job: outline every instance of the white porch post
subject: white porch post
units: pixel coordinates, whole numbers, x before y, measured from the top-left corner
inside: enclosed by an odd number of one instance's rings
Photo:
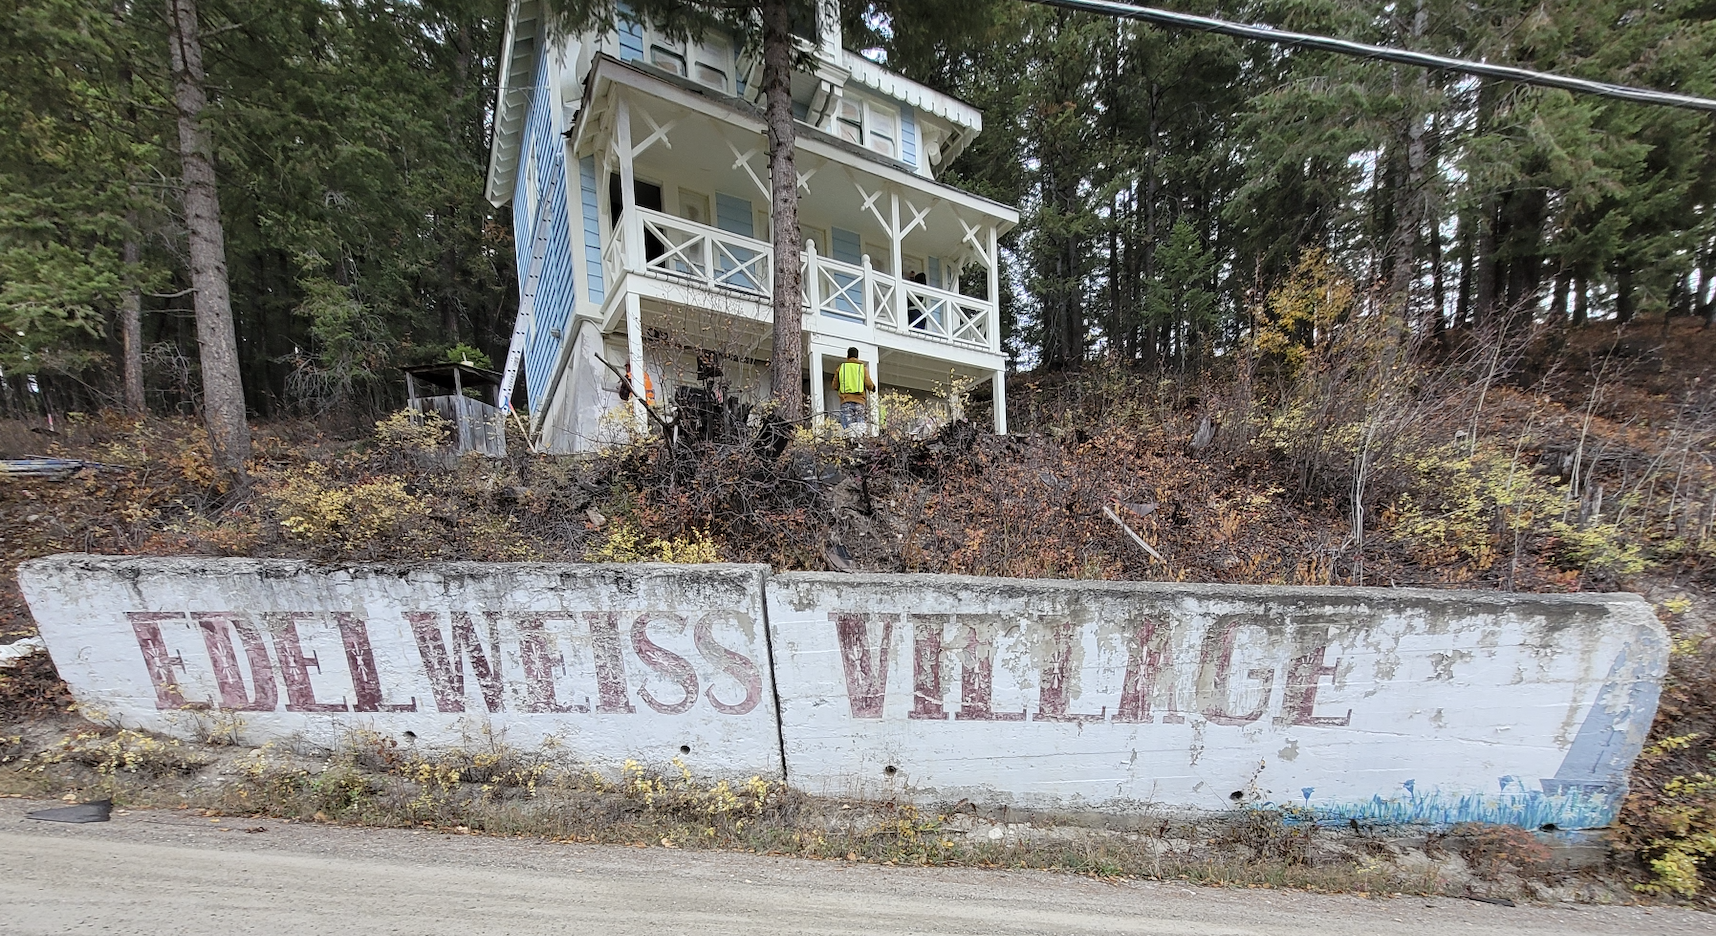
[[[998,238],[995,225],[990,224],[987,231],[988,269],[987,299],[991,309],[989,316],[990,347],[992,351],[1000,351],[999,274]],[[1005,417],[1004,408],[997,408],[998,432],[1005,432]],[[997,389],[1004,385],[1004,368],[997,380]]]
[[[642,267],[642,231],[641,218],[636,208],[633,168],[633,149],[628,101],[623,92],[616,92],[617,102],[614,130],[621,189],[621,206],[610,206],[610,213],[624,208],[619,220],[623,227],[622,266],[628,272]],[[632,395],[631,405],[635,427],[640,434],[648,429],[645,398],[648,379],[645,370],[640,298],[623,278],[608,288],[626,288],[624,297],[627,335],[628,365]]]
[[[861,348],[861,354],[868,352],[869,356],[866,360],[868,371],[877,389],[867,396],[866,427],[867,434],[873,436],[879,435],[881,429],[880,420],[880,397],[882,381],[879,368],[880,356],[880,346]]]
[[[905,328],[909,326],[905,313],[905,275],[903,271],[903,249],[900,232],[900,200],[897,190],[890,190],[890,272],[896,282],[891,301],[894,306],[891,317],[896,328]]]
[[[644,402],[649,382],[645,369],[640,298],[637,293],[628,292],[625,297],[628,361],[628,367],[632,392],[631,406],[636,429],[641,433],[647,431],[648,425]]]
[[[1006,371],[1003,367],[996,370],[992,377],[992,390],[994,427],[997,434],[1005,434],[1007,430],[1006,407]]]
[[[629,107],[625,93],[616,92],[617,102],[615,121],[615,145],[618,152],[621,198],[624,211],[621,221],[624,227],[623,266],[628,271],[642,268],[643,257],[643,237],[641,217],[636,209],[633,160],[633,149]],[[610,211],[616,210],[621,206],[611,206]]]
[[[812,410],[810,424],[813,429],[821,427],[825,419],[827,389],[824,384],[822,364],[823,354],[813,343],[809,348],[806,357],[809,369]]]

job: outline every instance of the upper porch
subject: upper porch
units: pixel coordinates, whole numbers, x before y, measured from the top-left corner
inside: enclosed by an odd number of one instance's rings
[[[590,288],[580,293],[577,314],[594,320],[604,333],[644,334],[650,310],[690,306],[709,309],[758,324],[771,321],[772,264],[769,175],[761,114],[741,100],[599,55],[592,62],[576,120],[565,135],[585,222],[582,273]],[[797,150],[803,323],[808,344],[858,344],[884,380],[924,391],[949,381],[949,371],[987,377],[1004,368],[999,319],[998,238],[1018,222],[1015,210],[929,178],[907,164],[801,122]]]

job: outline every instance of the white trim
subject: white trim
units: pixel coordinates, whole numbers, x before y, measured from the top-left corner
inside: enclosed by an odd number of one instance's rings
[[[798,136],[798,154],[816,157],[820,163],[831,162],[915,192],[997,219],[1002,234],[1019,223],[1019,212],[1015,208],[919,174],[904,164],[877,158],[857,160],[822,130],[810,128],[813,132]],[[761,116],[738,107],[710,105],[710,99],[657,76],[653,72],[601,54],[593,63],[585,94],[591,101],[602,101],[617,87],[632,88],[761,138],[767,129]],[[576,130],[575,149],[581,152],[589,129],[586,124]],[[748,154],[734,146],[733,155],[740,158],[762,155],[760,147]],[[754,181],[764,193],[771,191],[759,175]]]
[[[844,49],[842,64],[850,73],[850,79],[885,95],[904,102],[919,110],[926,111],[976,133],[981,131],[983,124],[981,112],[971,105],[892,72],[858,54]]]
[[[493,206],[504,205],[512,199],[524,122],[528,116],[536,59],[542,49],[537,0],[513,0],[509,5],[500,64],[485,196]]]

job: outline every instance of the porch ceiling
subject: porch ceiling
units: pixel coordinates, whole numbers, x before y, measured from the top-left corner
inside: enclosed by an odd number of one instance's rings
[[[679,187],[712,198],[716,192],[744,198],[758,211],[768,209],[768,170],[763,125],[755,110],[737,99],[689,88],[605,56],[595,64],[572,142],[574,156],[597,155],[611,143],[616,95],[627,92],[634,146],[643,145],[660,128],[666,128],[665,141],[658,139],[635,156],[634,171],[638,178],[663,185],[664,209],[680,215],[676,200]],[[977,227],[994,223],[1002,234],[1017,223],[1017,210],[916,174],[903,165],[862,154],[819,131],[800,125],[797,166],[802,178],[800,210],[802,224],[825,230],[832,225],[860,232],[867,240],[886,243],[882,219],[891,218],[887,194],[872,203],[880,218],[863,208],[866,193],[891,187],[927,215],[902,245],[907,254],[956,257],[968,247],[960,220]],[[901,225],[910,223],[915,213],[902,204]]]

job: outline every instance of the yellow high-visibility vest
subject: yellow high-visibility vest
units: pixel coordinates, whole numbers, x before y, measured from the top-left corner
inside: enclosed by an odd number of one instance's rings
[[[865,365],[860,362],[847,361],[838,366],[837,373],[838,391],[843,394],[857,394],[865,392],[864,382],[865,370]]]

